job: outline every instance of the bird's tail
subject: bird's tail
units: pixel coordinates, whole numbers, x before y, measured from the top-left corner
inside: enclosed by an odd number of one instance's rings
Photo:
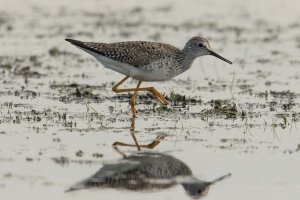
[[[70,39],[66,38],[65,41],[67,41],[76,46],[80,46],[79,47],[84,45],[84,42],[78,40]]]
[[[73,192],[71,191],[86,189],[91,188],[100,187],[104,185],[103,179],[99,177],[95,178],[93,175],[92,177],[85,179],[82,181],[75,184],[68,189],[64,191],[67,192]]]
[[[87,187],[86,186],[86,182],[84,181],[77,183],[73,185],[69,188],[66,190],[64,191],[67,192],[73,192],[71,191],[86,189]]]

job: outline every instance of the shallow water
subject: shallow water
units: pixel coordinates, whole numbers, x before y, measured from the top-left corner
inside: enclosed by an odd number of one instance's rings
[[[121,199],[126,192],[126,198],[137,199],[190,199],[179,185],[160,191],[139,192],[111,189],[95,189],[64,193],[71,185],[95,173],[105,163],[122,158],[111,146],[116,141],[133,144],[128,94],[115,95],[110,88],[124,76],[104,68],[88,55],[63,40],[67,37],[89,41],[111,42],[129,40],[151,40],[167,42],[181,48],[191,36],[202,34],[210,39],[212,48],[233,62],[232,66],[212,57],[198,58],[187,72],[167,82],[142,84],[154,86],[169,98],[174,109],[163,109],[150,95],[141,94],[137,100],[138,117],[135,121],[134,133],[139,144],[148,144],[159,135],[166,136],[153,151],[167,153],[184,162],[199,179],[209,181],[228,173],[232,173],[231,177],[211,187],[205,199],[298,199],[300,195],[299,172],[300,159],[299,114],[299,79],[300,17],[298,1],[269,0],[248,2],[235,0],[216,1],[142,1],[132,0],[126,1],[90,0],[75,3],[71,0],[63,1],[14,0],[8,1],[0,0],[0,81],[0,196],[9,199],[92,199],[99,198]],[[129,155],[138,149],[122,147],[122,151]],[[127,87],[135,85],[136,81],[129,81],[123,86]]]

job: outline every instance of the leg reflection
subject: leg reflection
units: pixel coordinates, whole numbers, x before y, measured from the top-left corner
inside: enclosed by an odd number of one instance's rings
[[[130,132],[132,137],[134,141],[134,144],[129,144],[121,142],[114,142],[112,145],[115,150],[121,155],[125,158],[128,157],[120,150],[119,150],[118,146],[135,147],[137,147],[137,150],[140,151],[141,151],[141,148],[152,149],[154,149],[160,142],[160,141],[164,139],[165,137],[164,135],[160,135],[155,138],[151,143],[147,144],[139,144],[135,135],[135,118],[132,118],[132,124],[131,122]]]

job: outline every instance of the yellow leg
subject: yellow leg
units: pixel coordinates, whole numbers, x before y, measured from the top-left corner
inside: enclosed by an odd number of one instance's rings
[[[160,142],[162,140],[166,137],[162,135],[161,136],[157,136],[156,139],[151,142],[152,143],[146,144],[138,145],[139,147],[143,148],[152,149],[156,147]],[[120,146],[134,147],[138,146],[136,144],[128,144],[120,142],[114,142],[112,146],[115,148],[115,147]],[[136,141],[136,138],[135,139]]]
[[[112,88],[113,91],[117,93],[127,92],[131,92],[131,91],[135,92],[142,91],[147,91],[153,94],[159,101],[161,103],[164,105],[168,105],[168,101],[160,94],[158,90],[157,90],[153,87],[137,88],[118,89],[119,86],[126,81],[129,77],[130,76],[127,76],[123,79]]]
[[[131,109],[133,117],[134,119],[136,117],[136,113],[135,104],[137,93],[139,91],[135,91],[130,100]],[[140,81],[139,81],[136,89],[138,89],[140,86],[142,82]]]
[[[136,144],[128,144],[120,142],[115,142],[112,144],[113,148],[125,158],[126,158],[126,156],[123,152],[118,149],[118,146],[135,147],[139,148],[138,149],[139,152],[141,149],[142,148],[150,149],[154,149],[161,141],[162,140],[166,137],[162,135],[161,136],[157,136],[155,140],[154,139],[151,143],[147,144],[141,144],[143,145],[138,144],[136,139],[134,135],[134,140]]]
[[[117,91],[119,86],[125,82],[129,77],[130,76],[127,76],[124,78],[114,86],[113,86],[112,90],[116,92],[117,94],[118,92]]]
[[[153,149],[154,148],[160,143],[160,141],[164,139],[165,137],[165,135],[161,135],[157,136],[155,140],[148,144],[139,145],[141,144],[139,144],[135,135],[135,120],[136,119],[132,118],[131,129],[130,127],[130,132],[135,144],[128,144],[121,142],[114,142],[112,145],[115,150],[121,155],[125,158],[127,157],[125,153],[124,153],[120,150],[119,150],[118,146],[136,147],[138,151],[141,151],[141,148]]]

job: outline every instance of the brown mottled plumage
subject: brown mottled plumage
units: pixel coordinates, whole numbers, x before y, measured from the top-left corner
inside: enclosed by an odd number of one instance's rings
[[[134,41],[132,42],[106,43],[83,42],[83,46],[84,45],[95,50],[100,54],[107,57],[120,62],[129,64],[135,67],[145,66],[159,59],[166,57],[170,57],[175,54],[179,54],[180,50],[172,45],[161,43],[141,41]]]
[[[228,63],[232,64],[231,61],[227,60],[211,50],[208,40],[202,37],[197,36],[190,39],[186,44],[182,50],[169,44],[143,41],[132,41],[112,43],[105,43],[83,42],[71,39],[65,39],[69,42],[93,56],[107,68],[125,75],[126,77],[112,88],[116,93],[134,91],[134,95],[131,99],[131,106],[133,115],[135,118],[135,96],[138,91],[147,91],[152,93],[163,104],[169,104],[166,100],[156,89],[151,87],[143,88],[139,88],[142,81],[163,81],[168,80],[180,74],[189,69],[195,59],[200,56],[207,55],[212,55]],[[129,78],[130,77],[139,81],[137,88],[125,89],[117,89],[121,84]]]

